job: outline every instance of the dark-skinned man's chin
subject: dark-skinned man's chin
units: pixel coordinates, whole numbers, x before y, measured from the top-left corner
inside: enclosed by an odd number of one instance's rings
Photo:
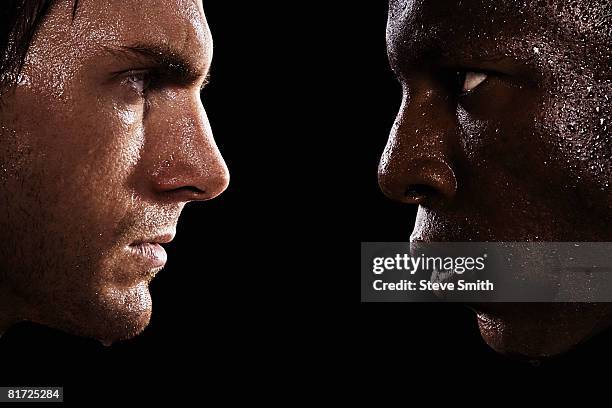
[[[451,292],[439,291],[434,294],[442,300],[465,303],[476,313],[477,321],[482,338],[494,350],[504,355],[521,359],[544,359],[568,352],[612,324],[612,303],[585,303],[586,294],[595,290],[596,286],[585,286],[581,279],[560,281],[556,265],[543,263],[546,254],[545,247],[538,247],[536,243],[527,242],[524,238],[515,242],[501,243],[499,248],[512,258],[509,268],[504,270],[508,275],[499,272],[480,275],[468,272],[461,274],[447,274],[433,272],[429,281],[445,284],[451,283],[457,286],[461,279],[492,278],[506,289],[512,284],[509,294],[512,299],[523,298],[533,300],[515,301],[501,301],[484,294],[476,300],[465,300],[459,292]],[[410,250],[414,257],[424,253],[440,254],[435,252],[435,245],[440,245],[441,251],[447,251],[449,245],[472,242],[477,247],[478,243],[473,239],[464,237],[450,236],[433,231],[416,229],[411,236]],[[568,297],[578,300],[570,302],[542,301],[536,299],[555,298],[562,290],[574,295]],[[487,245],[494,246],[503,240],[496,238]],[[505,276],[509,276],[508,281],[498,281]]]
[[[594,303],[482,303],[468,306],[475,311],[480,332],[482,337],[487,344],[496,351],[504,355],[521,359],[543,359],[568,352],[609,326],[612,307],[608,304]]]
[[[109,346],[119,341],[131,339],[141,333],[149,324],[152,312],[152,301],[148,286],[148,281],[144,281],[131,286],[107,285],[93,289],[88,296],[82,291],[83,296],[79,299],[71,298],[63,299],[64,306],[58,309],[43,311],[35,314],[35,322],[55,328],[74,335],[95,339],[104,345]]]

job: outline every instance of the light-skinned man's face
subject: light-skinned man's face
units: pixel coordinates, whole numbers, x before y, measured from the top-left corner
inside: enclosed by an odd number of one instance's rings
[[[608,1],[516,1],[468,0],[443,1],[391,0],[387,30],[389,62],[403,86],[403,101],[380,164],[379,179],[383,191],[393,199],[420,205],[411,241],[612,241],[612,64],[612,9]],[[490,304],[476,306],[480,328],[485,340],[498,351],[534,356],[556,354],[576,344],[607,325],[611,308],[600,304]]]
[[[110,343],[137,334],[145,328],[151,316],[151,299],[147,284],[165,263],[165,253],[159,244],[172,240],[181,210],[188,201],[210,199],[221,193],[229,183],[228,171],[214,141],[199,95],[212,61],[212,39],[200,1],[190,0],[101,0],[81,0],[73,21],[72,1],[58,1],[43,22],[30,47],[17,87],[4,98],[1,114],[0,175],[0,232],[3,244],[0,248],[0,291],[4,323],[25,318]]]

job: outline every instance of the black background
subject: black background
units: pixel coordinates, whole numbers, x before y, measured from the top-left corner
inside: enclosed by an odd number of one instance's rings
[[[333,9],[319,5],[276,7],[259,4],[204,3],[215,44],[211,83],[202,96],[215,136],[231,171],[231,185],[221,197],[206,203],[190,204],[184,211],[175,241],[168,247],[169,263],[151,285],[155,311],[150,325],[141,336],[106,348],[93,340],[82,339],[26,322],[15,326],[0,339],[0,385],[64,385],[66,402],[182,400],[222,396],[227,404],[236,398],[275,395],[280,390],[314,389],[348,374],[354,379],[384,378],[391,368],[403,371],[460,369],[541,371],[609,364],[609,333],[562,357],[535,366],[498,356],[481,341],[472,313],[458,304],[357,304],[358,260],[359,241],[406,241],[412,229],[415,208],[390,202],[378,190],[375,169],[400,102],[400,89],[388,67],[385,52],[386,1]]]

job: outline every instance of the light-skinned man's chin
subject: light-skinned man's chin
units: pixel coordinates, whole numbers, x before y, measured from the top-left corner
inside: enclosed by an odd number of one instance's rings
[[[31,320],[37,323],[57,329],[73,335],[95,339],[107,347],[117,342],[130,339],[142,333],[150,322],[152,311],[152,301],[147,282],[142,282],[130,287],[109,286],[95,291],[90,302],[72,307],[67,307],[62,310],[57,310],[50,316],[43,312],[34,314],[39,316]]]
[[[485,305],[470,306],[475,310],[480,333],[487,344],[497,352],[510,357],[529,360],[542,359],[557,356],[570,351],[593,336],[610,326],[611,322],[612,308],[611,304],[579,303],[489,303]]]

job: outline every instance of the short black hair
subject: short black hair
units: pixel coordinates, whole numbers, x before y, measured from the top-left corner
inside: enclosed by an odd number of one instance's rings
[[[23,65],[31,42],[41,23],[58,0],[2,0],[4,4],[0,8],[0,96],[16,84]],[[75,17],[78,6],[78,0],[73,0],[73,18]]]

